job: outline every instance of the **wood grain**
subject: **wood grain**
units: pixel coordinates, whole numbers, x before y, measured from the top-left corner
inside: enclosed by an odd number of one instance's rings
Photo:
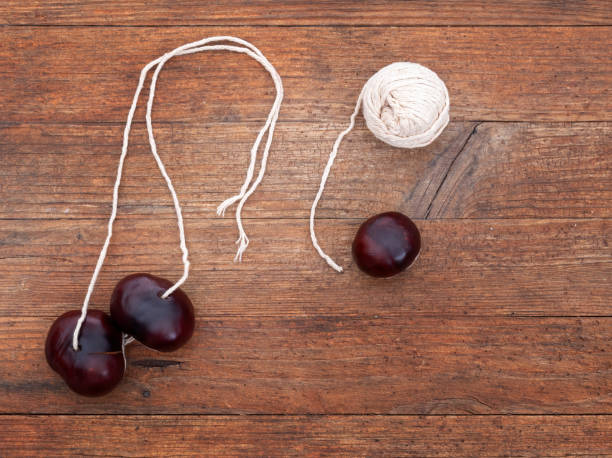
[[[591,27],[383,28],[294,27],[288,28],[226,27],[222,33],[241,36],[259,46],[283,77],[286,97],[280,116],[281,121],[346,122],[362,86],[371,75],[385,65],[401,59],[418,62],[436,71],[447,85],[452,98],[451,119],[458,121],[608,121],[612,112],[612,94],[609,83],[612,63],[607,57],[612,44],[611,27]],[[0,42],[18,44],[4,47],[0,55],[0,104],[3,108],[3,122],[124,122],[141,67],[151,60],[181,44],[220,33],[216,27],[135,28],[109,27],[3,27],[0,31]],[[225,121],[265,120],[273,98],[272,84],[258,64],[247,57],[217,53],[179,58],[168,63],[161,77],[154,116],[157,121],[192,121],[198,123]]]
[[[44,361],[44,337],[54,318],[30,317],[0,318],[0,365],[2,372],[0,388],[0,410],[5,413],[86,414],[260,414],[511,414],[612,414],[612,331],[609,318],[414,317],[408,306],[401,315],[365,308],[360,315],[302,313],[300,317],[272,316],[248,317],[249,302],[243,301],[243,316],[216,318],[207,316],[199,306],[196,331],[191,341],[177,352],[164,355],[135,344],[127,348],[128,368],[124,381],[107,398],[85,398],[72,393]]]
[[[18,416],[0,418],[0,439],[7,456],[103,455],[121,453],[125,456],[166,456],[170,455],[227,456],[476,456],[580,456],[587,455],[606,456],[612,453],[609,438],[612,434],[612,422],[609,416],[541,416],[519,417],[514,416],[384,417],[252,416],[242,417],[210,416],[202,417],[180,416]]]
[[[487,217],[514,218],[533,217],[612,217],[612,131],[609,125],[548,126],[540,124],[534,125],[478,125],[460,153],[456,155],[426,215],[431,218],[440,217]]]
[[[310,243],[307,219],[249,220],[244,223],[251,243],[242,263],[234,263],[236,228],[232,220],[189,219],[185,223],[192,267],[191,276],[185,288],[203,316],[248,316],[359,315],[365,313],[404,316],[451,316],[456,315],[487,316],[609,316],[612,293],[612,220],[473,220],[417,221],[424,243],[422,254],[412,270],[382,282],[362,274],[351,261],[350,242],[362,220],[322,220],[317,223],[321,243],[348,271],[336,275],[316,254]],[[2,316],[35,316],[51,318],[80,305],[106,232],[105,223],[99,220],[6,220],[0,223],[0,289],[18,305],[2,307]],[[173,217],[162,218],[157,215],[146,217],[134,216],[119,217],[106,263],[93,297],[93,304],[106,308],[111,291],[117,281],[129,273],[144,271],[175,279],[182,273],[176,225]]]
[[[465,218],[569,218],[612,217],[612,127],[609,123],[544,124],[540,123],[452,123],[438,140],[427,148],[405,150],[393,148],[376,140],[360,120],[357,130],[351,133],[342,146],[317,213],[320,218],[363,218],[393,208],[418,219]],[[0,150],[3,154],[0,218],[77,218],[106,219],[109,213],[123,126],[119,124],[71,124],[24,123],[0,125]],[[196,218],[216,218],[215,209],[218,204],[238,191],[243,181],[250,148],[259,127],[253,123],[214,123],[208,124],[158,123],[155,129],[159,151],[179,193],[184,213]],[[245,218],[307,218],[329,150],[345,123],[324,124],[297,122],[280,124],[277,129],[265,180],[245,206]],[[120,195],[119,214],[169,215],[173,213],[170,197],[150,152],[144,126],[136,125],[133,132]]]
[[[121,0],[117,1],[89,0],[66,0],[62,1],[42,0],[25,2],[18,0],[6,0],[0,7],[1,22],[5,24],[92,25],[128,24],[133,25],[244,25],[248,24],[269,25],[396,25],[403,26],[426,25],[545,25],[612,24],[611,6],[609,1],[584,0],[573,2],[561,2],[517,0],[511,3],[503,1],[470,0],[457,3],[446,1],[384,1],[378,0],[365,2],[343,1],[313,1],[227,0],[208,2],[189,0],[172,1],[158,0]]]
[[[196,1],[6,0],[0,4],[0,292],[0,455],[251,456],[612,456],[612,247],[612,91],[612,9],[609,1],[416,1],[326,2],[245,0]],[[135,343],[129,347],[127,377],[113,394],[98,400],[74,396],[44,361],[43,344],[48,327],[57,316],[80,305],[103,240],[123,126],[141,66],[182,43],[221,34],[237,35],[259,46],[284,78],[285,98],[265,180],[244,209],[245,227],[252,241],[243,263],[232,264],[236,227],[231,215],[217,219],[213,209],[242,185],[249,148],[275,96],[265,72],[246,57],[219,53],[172,60],[161,76],[153,116],[160,150],[183,204],[193,271],[185,287],[197,308],[197,330],[191,342],[176,353],[160,354]],[[323,247],[348,270],[337,276],[315,254],[308,237],[307,214],[333,139],[345,126],[362,84],[380,67],[402,59],[427,64],[445,80],[451,95],[451,125],[434,145],[413,151],[396,150],[375,140],[360,120],[342,148],[318,212],[317,228]],[[180,275],[178,237],[170,201],[146,145],[142,106],[137,113],[113,243],[91,303],[104,311],[116,280],[133,271],[147,271],[173,279]],[[393,208],[414,217],[423,235],[424,250],[413,269],[386,282],[359,273],[350,258],[350,240],[363,218]]]

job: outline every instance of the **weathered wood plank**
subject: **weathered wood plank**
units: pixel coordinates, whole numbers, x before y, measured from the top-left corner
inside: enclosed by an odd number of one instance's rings
[[[62,1],[40,0],[25,2],[18,0],[5,0],[0,7],[0,16],[2,24],[8,24],[139,25],[307,25],[333,24],[340,25],[490,25],[542,25],[612,24],[611,4],[607,1],[584,0],[573,2],[560,2],[517,0],[513,2],[477,0],[462,1],[460,5],[449,1],[370,1],[366,3],[350,1],[313,1],[227,0],[211,2],[184,0],[169,2],[162,0],[116,0],[112,1],[94,0],[66,0]]]
[[[384,314],[401,316],[462,315],[594,316],[609,315],[612,292],[612,220],[562,220],[558,221],[506,220],[463,220],[417,221],[424,244],[420,258],[411,270],[387,280],[373,279],[361,273],[351,260],[350,243],[361,220],[320,220],[317,224],[320,240],[326,251],[346,268],[345,274],[336,274],[316,254],[310,243],[307,220],[246,220],[244,226],[252,242],[242,263],[234,263],[236,228],[232,220],[187,219],[185,223],[192,270],[185,288],[203,316],[265,316],[271,314],[283,316]],[[78,306],[82,300],[106,232],[106,222],[99,220],[5,220],[0,223],[0,290],[14,305],[5,304],[0,313],[4,316],[34,316],[55,317],[61,312]],[[182,271],[175,218],[154,215],[147,217],[130,216],[118,218],[108,257],[93,298],[93,304],[105,308],[114,285],[122,276],[139,271],[151,272],[171,279],[179,277]]]
[[[608,123],[542,124],[516,123],[452,123],[438,140],[428,147],[409,151],[393,148],[375,139],[361,121],[357,130],[350,134],[342,146],[317,213],[322,218],[364,218],[381,211],[395,209],[417,218],[559,218],[612,217],[612,125]],[[0,155],[3,165],[0,175],[0,218],[108,218],[123,126],[119,124],[67,124],[25,123],[0,126]],[[158,148],[179,193],[184,213],[199,218],[216,218],[215,209],[220,202],[237,192],[243,181],[251,145],[259,124],[218,123],[199,125],[176,123],[159,123],[156,128]],[[244,213],[246,217],[286,218],[307,218],[330,147],[344,123],[324,124],[297,122],[278,125],[265,181],[247,203]],[[149,150],[144,126],[138,124],[134,131],[120,195],[120,214],[173,214],[170,197]]]
[[[332,417],[304,416],[297,417],[275,416],[202,416],[10,416],[0,418],[0,438],[5,456],[91,455],[156,456],[181,455],[220,456],[455,456],[606,456],[612,453],[609,439],[612,434],[612,418],[608,416],[494,416],[405,417],[353,416]]]
[[[610,2],[491,2],[468,0],[459,7],[449,2],[286,2],[202,1],[4,1],[0,9],[0,150],[0,330],[0,455],[62,455],[340,455],[355,456],[612,455],[612,334],[610,304],[612,293],[612,158],[610,124],[612,109],[609,51],[612,44]],[[246,58],[221,54],[178,59],[163,73],[154,114],[162,153],[184,204],[193,271],[185,288],[196,304],[198,323],[194,339],[179,352],[161,355],[137,344],[130,346],[127,378],[110,397],[86,400],[70,393],[44,362],[43,340],[53,318],[81,302],[104,234],[123,123],[141,65],[178,44],[219,33],[240,35],[260,46],[284,77],[286,98],[266,180],[245,210],[245,224],[252,241],[243,264],[232,264],[236,228],[230,217],[216,219],[213,208],[241,185],[249,146],[274,97],[266,74]],[[415,60],[436,70],[451,89],[453,123],[438,142],[426,149],[400,152],[375,141],[360,122],[341,152],[319,212],[318,230],[325,249],[349,269],[343,276],[332,273],[310,247],[305,218],[333,138],[344,126],[362,82],[380,67],[396,60]],[[177,235],[169,200],[149,153],[139,124],[129,160],[116,234],[92,304],[104,310],[116,279],[132,271],[149,271],[174,279],[180,271]],[[412,270],[387,282],[366,278],[350,263],[350,240],[362,218],[389,208],[415,216],[425,241],[423,254]]]
[[[612,414],[612,318],[412,317],[408,310],[401,316],[390,316],[380,309],[375,316],[365,309],[359,316],[304,313],[301,317],[268,316],[248,317],[249,301],[243,301],[244,316],[211,318],[198,303],[198,319],[193,339],[178,352],[161,354],[135,343],[127,349],[129,369],[122,383],[107,398],[84,398],[69,391],[59,377],[45,364],[43,347],[46,333],[53,320],[39,317],[0,318],[0,411],[4,413],[199,414],[528,414]]]
[[[456,157],[427,213],[428,217],[503,217],[573,217],[612,216],[612,130],[609,125],[556,126],[530,125],[497,126],[488,124],[477,126],[465,147]]]
[[[377,70],[394,61],[409,60],[429,66],[445,80],[452,98],[451,117],[456,121],[593,121],[609,120],[612,112],[612,97],[610,87],[611,61],[607,58],[612,44],[611,27],[574,27],[396,28],[292,27],[288,28],[228,27],[222,33],[237,35],[258,45],[284,78],[286,97],[280,116],[281,121],[296,120],[338,121],[345,122],[365,81]],[[134,28],[108,27],[3,27],[0,31],[0,41],[9,44],[0,53],[0,104],[3,108],[2,121],[123,122],[136,85],[139,71],[144,64],[180,44],[221,33],[217,27]],[[242,121],[265,118],[273,99],[273,88],[265,72],[247,57],[218,53],[178,58],[168,63],[161,77],[154,117],[159,121],[193,121],[200,123],[231,120]]]
[[[0,126],[0,156],[3,160],[0,217],[69,218],[107,218],[122,139],[122,125],[21,124]],[[383,146],[363,125],[348,141],[339,159],[319,213],[321,217],[357,216],[382,205],[386,208],[401,206],[416,217],[423,216],[453,159],[471,132],[473,123],[456,123],[449,127],[436,146],[410,152]],[[238,192],[245,176],[250,149],[260,124],[215,123],[211,125],[161,124],[156,128],[158,148],[179,193],[184,213],[204,218],[217,218],[215,210],[219,203]],[[285,123],[278,126],[265,180],[245,208],[245,216],[283,218],[306,217],[319,184],[320,176],[335,136],[345,127],[339,123],[323,126],[312,123]],[[144,126],[135,127],[121,191],[120,213],[168,213],[172,205],[168,191],[150,152]]]

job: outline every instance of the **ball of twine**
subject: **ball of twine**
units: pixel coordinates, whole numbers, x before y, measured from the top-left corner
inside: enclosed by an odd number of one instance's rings
[[[419,64],[407,62],[397,62],[382,68],[367,81],[358,98],[356,106],[351,116],[349,126],[337,138],[334,144],[327,164],[324,170],[318,192],[312,204],[310,215],[310,234],[313,245],[321,257],[334,269],[341,273],[343,269],[321,249],[315,233],[314,226],[316,207],[321,197],[339,147],[343,139],[354,127],[356,117],[361,108],[369,130],[380,140],[395,147],[404,148],[413,148],[426,146],[433,142],[442,132],[449,122],[449,111],[450,103],[448,91],[443,81],[431,70]]]
[[[389,65],[381,69],[368,80],[362,91],[362,112],[369,130],[380,140],[395,147],[410,148],[426,146],[437,138],[449,122],[449,96],[446,86],[436,73],[419,64],[407,62],[397,62]]]

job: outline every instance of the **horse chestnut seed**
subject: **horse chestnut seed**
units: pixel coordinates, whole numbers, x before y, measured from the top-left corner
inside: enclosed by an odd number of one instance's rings
[[[119,281],[112,294],[110,308],[112,318],[125,333],[132,336],[145,345],[156,350],[166,352],[176,350],[187,342],[193,334],[195,323],[194,310],[191,302],[187,295],[179,288],[166,298],[161,296],[174,284],[168,280],[144,273],[130,275]]]
[[[390,277],[402,271],[412,264],[417,257],[421,246],[420,233],[412,220],[399,212],[386,212],[371,217],[362,224],[356,234],[352,246],[353,257],[358,267],[364,272],[374,277]]]
[[[81,328],[78,342],[79,350],[73,350],[73,334],[82,311],[75,310],[66,313],[56,319],[49,331],[46,340],[45,351],[47,362],[64,380],[72,390],[82,395],[91,396],[101,396],[111,391],[122,379],[125,369],[125,361],[123,351],[123,335],[106,313],[96,310],[89,310]]]

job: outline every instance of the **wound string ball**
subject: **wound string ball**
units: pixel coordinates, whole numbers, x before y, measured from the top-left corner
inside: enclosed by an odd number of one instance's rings
[[[107,227],[107,235],[94,270],[81,310],[68,312],[57,319],[49,331],[46,343],[46,360],[73,390],[84,395],[101,395],[110,391],[120,382],[125,370],[124,346],[136,339],[145,345],[160,351],[173,351],[185,344],[193,333],[195,320],[192,303],[180,287],[187,280],[190,266],[181,208],[174,186],[157,151],[152,122],[152,110],[157,80],[164,65],[171,57],[207,51],[226,51],[245,54],[257,61],[271,75],[276,91],[276,97],[269,114],[250,151],[250,160],[245,180],[238,194],[224,201],[216,210],[221,216],[228,207],[237,202],[236,217],[239,235],[236,260],[240,260],[249,243],[241,222],[241,211],[246,201],[263,179],[270,148],[283,97],[283,85],[278,72],[261,52],[249,42],[230,36],[217,36],[183,45],[150,62],[142,69],[124,130],[123,143],[113,190],[112,210]],[[127,153],[131,126],[141,92],[149,71],[153,69],[146,112],[146,125],[152,154],[171,194],[177,219],[184,274],[178,281],[173,282],[148,274],[136,274],[126,277],[117,284],[111,298],[111,318],[104,312],[93,310],[88,313],[89,301],[106,256],[113,232],[113,224],[116,218],[120,185],[124,163]],[[264,136],[266,137],[258,174],[253,181],[258,151]]]
[[[336,271],[342,272],[342,268],[320,248],[314,229],[314,222],[317,205],[321,197],[332,166],[343,138],[353,129],[356,117],[361,108],[368,128],[378,139],[392,146],[402,148],[413,148],[427,146],[439,136],[449,122],[449,108],[450,104],[448,91],[443,81],[431,70],[419,64],[407,62],[397,62],[382,68],[367,81],[358,98],[347,129],[340,133],[335,142],[324,170],[318,192],[313,202],[310,214],[310,234],[313,245],[321,257]],[[382,241],[403,236],[401,231],[383,233]],[[415,247],[407,247],[406,257],[415,259],[418,252],[414,254]],[[375,253],[384,257],[394,263],[393,256],[388,253]]]

